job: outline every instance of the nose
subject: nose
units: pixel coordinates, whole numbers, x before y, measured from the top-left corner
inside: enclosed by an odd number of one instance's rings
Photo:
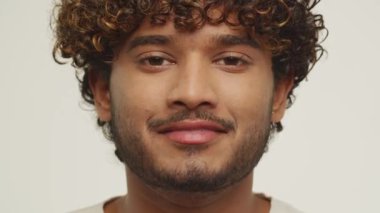
[[[213,74],[211,68],[208,64],[204,62],[204,57],[202,60],[202,57],[193,55],[183,64],[178,66],[173,86],[167,98],[167,102],[170,108],[184,109],[185,108],[189,110],[195,110],[199,108],[215,108],[217,104],[217,98],[215,88],[215,74]]]

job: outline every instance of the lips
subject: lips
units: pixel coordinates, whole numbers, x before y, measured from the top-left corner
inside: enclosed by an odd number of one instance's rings
[[[215,122],[202,120],[185,120],[178,122],[172,123],[162,126],[157,129],[157,132],[167,137],[168,139],[177,143],[190,145],[203,144],[211,142],[222,134],[226,134],[228,131],[221,125]]]

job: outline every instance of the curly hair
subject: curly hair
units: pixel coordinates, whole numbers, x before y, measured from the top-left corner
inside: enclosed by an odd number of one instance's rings
[[[89,85],[89,75],[92,71],[109,81],[111,70],[111,63],[117,52],[117,48],[139,27],[143,20],[149,19],[151,25],[164,25],[172,17],[176,29],[182,31],[194,31],[201,28],[205,24],[216,25],[222,23],[230,25],[243,27],[250,36],[258,38],[261,47],[272,52],[272,68],[274,75],[275,81],[292,78],[294,84],[288,96],[288,108],[292,105],[294,98],[293,91],[307,76],[309,72],[325,51],[321,45],[322,39],[320,37],[321,31],[326,31],[322,14],[314,14],[311,10],[318,4],[320,0],[62,0],[60,4],[55,5],[53,25],[56,39],[53,51],[53,56],[57,63],[63,64],[62,59],[72,59],[72,64],[76,69],[76,73],[83,99],[90,104],[94,105],[94,97]],[[272,127],[278,132],[284,129],[280,121]],[[214,9],[222,8],[223,12],[217,17],[212,13]],[[104,128],[105,122],[98,119],[98,125]]]

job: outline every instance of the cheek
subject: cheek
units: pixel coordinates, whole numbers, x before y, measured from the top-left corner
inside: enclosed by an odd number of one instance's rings
[[[112,105],[113,109],[123,116],[127,116],[134,124],[143,125],[148,118],[154,114],[154,112],[160,109],[165,105],[162,103],[165,103],[163,99],[165,90],[160,82],[151,80],[143,75],[130,71],[126,68],[124,69],[115,69],[111,78],[111,93]]]
[[[252,74],[248,73],[247,75],[243,74],[240,76],[224,76],[220,81],[225,83],[223,85],[219,90],[219,94],[220,98],[226,107],[229,112],[239,123],[254,119],[262,119],[267,112],[271,110],[271,104],[273,96],[273,81],[270,74],[262,74],[264,75]]]

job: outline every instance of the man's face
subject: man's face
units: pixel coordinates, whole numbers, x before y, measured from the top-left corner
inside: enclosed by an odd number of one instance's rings
[[[105,89],[93,89],[99,117],[103,120],[110,120],[115,143],[123,160],[130,169],[145,182],[153,186],[171,190],[190,191],[213,191],[230,185],[240,180],[250,173],[263,154],[269,135],[271,121],[278,121],[282,116],[287,91],[287,87],[275,87],[271,65],[271,54],[258,48],[253,40],[248,40],[244,31],[231,28],[224,24],[215,26],[207,25],[193,33],[177,31],[170,22],[163,26],[152,26],[146,21],[139,29],[130,36],[114,61],[109,87],[109,91]]]

